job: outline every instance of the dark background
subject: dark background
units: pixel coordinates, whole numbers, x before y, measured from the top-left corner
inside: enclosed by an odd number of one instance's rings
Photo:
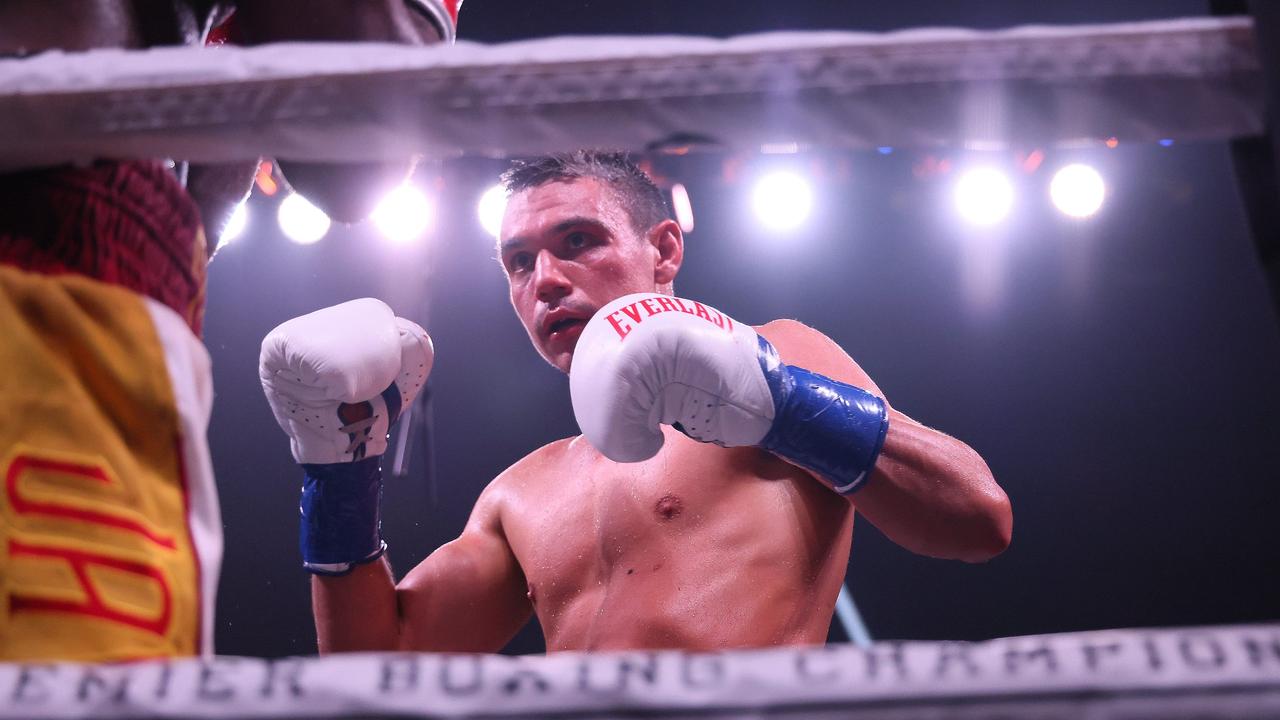
[[[1280,613],[1280,547],[1275,530],[1280,501],[1280,328],[1252,247],[1225,144],[1121,145],[1116,149],[1054,150],[1035,172],[1013,170],[1019,197],[1014,213],[1000,229],[978,232],[962,226],[947,202],[955,173],[921,173],[927,165],[981,161],[1014,166],[1024,148],[980,157],[959,150],[898,148],[893,154],[817,152],[790,156],[745,156],[711,152],[655,159],[657,171],[689,187],[697,220],[676,290],[752,323],[791,316],[823,330],[851,353],[902,411],[967,441],[982,453],[1014,504],[1013,547],[990,563],[974,565],[921,558],[892,545],[865,521],[856,527],[848,584],[875,638],[963,639],[1126,626],[1162,626],[1275,620]],[[274,656],[315,652],[307,582],[296,548],[298,472],[261,393],[256,371],[259,340],[289,317],[355,297],[376,295],[430,330],[439,352],[431,381],[431,421],[415,423],[408,475],[388,480],[384,528],[400,573],[459,532],[475,498],[490,479],[526,452],[575,431],[565,378],[537,357],[510,308],[491,242],[475,220],[475,200],[505,166],[500,160],[463,158],[425,167],[416,180],[440,199],[436,227],[420,245],[394,247],[367,225],[335,229],[316,246],[296,246],[279,236],[273,216],[278,198],[254,196],[246,235],[220,252],[211,267],[206,339],[213,357],[217,393],[210,435],[227,537],[217,611],[217,650],[223,654]],[[557,34],[732,34],[779,29],[889,30],[917,26],[999,27],[1031,23],[1106,22],[1206,14],[1203,2],[1026,3],[1020,0],[881,3],[730,1],[665,2],[468,0],[462,12],[461,38],[490,42]],[[774,234],[757,227],[748,203],[752,178],[776,165],[800,169],[816,184],[815,213],[798,231]],[[1108,180],[1109,197],[1098,217],[1069,223],[1050,205],[1045,191],[1053,170],[1076,159],[1093,163]],[[516,653],[541,651],[541,635],[531,626],[508,648]],[[990,281],[979,284],[973,270],[986,262]]]

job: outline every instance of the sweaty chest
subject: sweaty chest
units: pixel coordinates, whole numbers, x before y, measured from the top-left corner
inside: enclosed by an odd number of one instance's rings
[[[670,436],[661,453],[645,463],[615,464],[593,453],[564,464],[554,490],[543,497],[538,515],[529,517],[514,531],[511,544],[524,570],[534,604],[542,610],[568,602],[582,592],[618,581],[663,582],[706,563],[712,548],[718,553],[757,545],[750,538],[759,532],[784,538],[796,537],[786,526],[797,517],[789,506],[804,501],[804,493],[796,493],[797,482],[814,483],[797,469],[755,450],[726,450]]]
[[[724,468],[709,466],[705,461],[691,464],[688,453],[666,447],[655,459],[641,464],[616,464],[602,458],[566,464],[556,496],[544,504],[539,515],[521,528],[518,554],[531,584],[549,586],[566,578],[581,579],[614,572],[616,565],[638,550],[660,565],[670,546],[705,525],[706,513],[713,511],[719,502],[714,487],[724,483]]]

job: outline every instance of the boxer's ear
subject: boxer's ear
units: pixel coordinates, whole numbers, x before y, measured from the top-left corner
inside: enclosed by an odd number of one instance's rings
[[[650,241],[656,251],[656,259],[654,271],[655,277],[655,284],[660,288],[671,284],[679,270],[683,260],[683,235],[679,224],[673,220],[668,219],[661,222],[653,227],[650,231]]]

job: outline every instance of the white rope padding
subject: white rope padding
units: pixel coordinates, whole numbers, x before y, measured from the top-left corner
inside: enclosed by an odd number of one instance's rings
[[[1280,716],[1280,628],[1279,624],[1158,630],[1122,630],[1016,637],[983,642],[882,642],[865,649],[847,645],[710,653],[655,652],[563,653],[546,656],[375,654],[268,660],[235,657],[106,665],[72,664],[0,664],[0,718],[64,718],[175,717],[188,718],[395,717],[567,717],[812,716],[822,710],[843,717],[939,717],[943,707],[950,717],[1080,717],[1243,718]]]
[[[268,156],[337,161],[397,157],[412,152],[509,156],[586,146],[636,148],[683,134],[700,135],[731,148],[755,150],[766,144],[835,147],[906,145],[1094,142],[1114,135],[1129,140],[1230,138],[1262,132],[1263,85],[1249,18],[1193,18],[1124,24],[1052,27],[1034,26],[995,31],[932,29],[876,34],[840,32],[779,32],[724,40],[672,37],[557,38],[490,46],[469,43],[421,48],[375,44],[286,44],[251,48],[116,50],[48,54],[0,61],[0,168],[126,156],[225,161]]]

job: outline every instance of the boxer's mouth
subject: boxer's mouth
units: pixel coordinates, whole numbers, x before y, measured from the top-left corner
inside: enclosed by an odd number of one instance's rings
[[[582,313],[566,307],[560,306],[549,311],[541,321],[541,330],[548,339],[558,339],[571,332],[579,332],[589,319],[591,313]]]
[[[566,336],[574,332],[580,332],[588,320],[581,318],[570,318],[558,319],[549,323],[546,331],[549,338],[556,339]]]

